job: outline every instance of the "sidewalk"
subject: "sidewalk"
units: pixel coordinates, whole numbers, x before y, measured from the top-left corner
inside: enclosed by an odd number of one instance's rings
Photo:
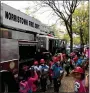
[[[61,87],[60,88],[60,93],[63,92],[73,92],[74,90],[74,78],[70,76],[70,75],[66,77],[64,73],[64,76],[61,83],[62,83]]]

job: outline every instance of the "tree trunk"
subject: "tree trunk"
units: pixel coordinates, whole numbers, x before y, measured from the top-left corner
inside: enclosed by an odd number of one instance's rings
[[[70,39],[70,52],[74,51],[73,50],[73,36],[71,34]]]
[[[85,42],[86,46],[88,43],[88,39],[86,37]]]
[[[83,33],[81,28],[80,30],[80,40],[81,50],[81,54],[82,54],[84,47],[83,34],[82,36]]]
[[[70,33],[71,31],[70,36],[70,52],[74,51],[73,50],[73,38],[72,25],[72,16],[71,14],[70,21]]]

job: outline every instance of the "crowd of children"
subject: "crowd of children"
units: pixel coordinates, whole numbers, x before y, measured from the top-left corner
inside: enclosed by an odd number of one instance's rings
[[[22,75],[20,79],[19,90],[20,93],[38,93],[38,89],[41,89],[42,92],[46,92],[47,93],[46,90],[47,92],[47,83],[50,82],[50,86],[53,87],[51,86],[55,87],[53,88],[55,93],[59,93],[59,86],[60,88],[62,77],[63,79],[64,72],[66,72],[66,76],[69,76],[70,73],[75,79],[74,89],[75,93],[89,93],[89,75],[87,75],[85,74],[85,70],[88,69],[89,60],[89,56],[85,56],[87,55],[85,52],[81,54],[78,53],[80,52],[74,53],[76,52],[72,52],[69,56],[69,54],[64,54],[60,53],[52,57],[52,58],[49,63],[45,62],[45,60],[43,59],[39,60],[41,61],[39,62],[35,60],[33,66],[29,67],[28,66],[24,66],[22,69]]]

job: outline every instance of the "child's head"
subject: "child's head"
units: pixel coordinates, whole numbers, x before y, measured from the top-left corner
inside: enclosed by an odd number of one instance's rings
[[[83,80],[85,78],[85,74],[77,73],[75,73],[74,76],[77,80]]]
[[[65,58],[69,55],[66,54],[61,55],[63,56],[63,59],[67,59]]]
[[[34,61],[34,65],[38,66],[36,65],[38,65],[38,61]]]
[[[41,64],[45,64],[45,60],[43,59],[41,59],[40,62]]]
[[[77,80],[83,80],[85,78],[85,74],[84,71],[81,67],[77,67],[72,71],[73,77]]]
[[[58,60],[58,59],[55,55],[52,59],[55,64]]]
[[[60,62],[61,60],[61,55],[58,55],[57,57]]]
[[[25,64],[22,68],[25,72],[29,70],[27,69],[30,68],[26,65]]]

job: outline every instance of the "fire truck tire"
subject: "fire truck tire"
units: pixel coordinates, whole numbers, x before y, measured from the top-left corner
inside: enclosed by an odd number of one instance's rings
[[[2,71],[4,72],[1,72],[1,93],[9,93],[18,92],[18,85],[15,80],[14,77],[11,72],[6,71]]]

